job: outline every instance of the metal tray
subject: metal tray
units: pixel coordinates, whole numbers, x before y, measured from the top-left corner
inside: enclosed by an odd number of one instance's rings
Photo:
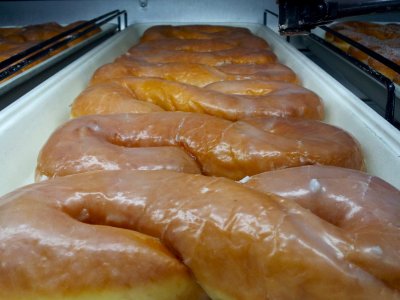
[[[70,105],[78,94],[85,88],[93,73],[99,66],[112,61],[118,56],[127,51],[129,47],[136,43],[145,29],[156,24],[151,23],[133,25],[117,34],[75,61],[0,112],[0,166],[0,195],[28,183],[32,183],[38,153],[51,133],[61,124],[69,119]],[[267,40],[281,62],[293,69],[298,75],[305,87],[314,91],[323,99],[326,112],[326,122],[343,128],[356,137],[361,144],[365,156],[368,172],[384,179],[400,189],[400,132],[314,63],[270,29],[260,24],[238,23],[218,23],[222,25],[227,25],[247,27],[255,34]]]
[[[101,26],[101,31],[89,37],[81,42],[70,47],[53,56],[17,75],[0,83],[0,96],[4,94],[19,85],[27,81],[41,72],[47,69],[76,52],[83,48],[112,33],[117,30],[117,25],[109,23]]]

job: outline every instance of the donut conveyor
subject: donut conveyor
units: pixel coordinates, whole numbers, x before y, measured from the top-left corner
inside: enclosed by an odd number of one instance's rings
[[[118,56],[127,51],[133,44],[137,43],[144,30],[151,26],[158,25],[153,23],[134,24],[115,35],[50,78],[0,112],[0,162],[3,166],[0,177],[0,194],[2,195],[20,186],[33,182],[37,156],[41,148],[49,136],[55,129],[69,118],[70,104],[86,86],[93,73],[99,66],[112,61]],[[267,40],[280,62],[291,68],[299,77],[303,86],[315,92],[323,99],[326,112],[325,122],[341,127],[351,133],[361,144],[366,160],[367,170],[370,174],[378,176],[399,188],[400,180],[398,173],[400,169],[400,132],[393,127],[374,111],[316,65],[275,33],[266,27],[259,24],[241,23],[219,23],[219,25],[226,25],[246,27],[255,34]]]

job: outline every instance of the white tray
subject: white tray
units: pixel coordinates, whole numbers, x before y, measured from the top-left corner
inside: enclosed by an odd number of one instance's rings
[[[101,26],[101,31],[74,45],[66,49],[55,55],[48,58],[42,62],[5,81],[0,83],[0,95],[1,95],[7,92],[41,72],[52,66],[69,56],[86,46],[94,42],[116,30],[117,26],[118,25],[109,23]]]
[[[92,74],[99,66],[112,61],[118,56],[127,51],[129,47],[136,43],[145,29],[156,24],[148,23],[134,25],[115,35],[74,62],[56,74],[0,112],[0,185],[0,195],[28,183],[32,183],[38,153],[53,130],[69,118],[70,105],[75,97],[84,89]],[[400,132],[388,123],[384,119],[302,54],[269,29],[259,24],[237,23],[219,23],[223,25],[230,25],[246,27],[269,42],[281,62],[287,65],[295,71],[301,79],[304,86],[314,91],[323,99],[326,112],[326,122],[342,127],[354,135],[362,145],[369,173],[379,176],[400,189]]]

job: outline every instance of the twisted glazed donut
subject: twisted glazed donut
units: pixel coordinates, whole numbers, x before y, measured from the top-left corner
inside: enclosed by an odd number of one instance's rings
[[[73,175],[26,187],[0,199],[9,203],[0,207],[2,215],[2,226],[0,260],[0,293],[7,295],[26,289],[26,281],[40,284],[42,272],[37,272],[44,260],[49,265],[48,272],[53,272],[52,265],[57,266],[61,251],[69,254],[61,257],[73,262],[70,269],[84,271],[86,276],[74,276],[73,288],[90,275],[102,277],[103,272],[98,272],[96,268],[82,268],[86,263],[93,262],[96,266],[103,263],[117,273],[133,265],[133,258],[129,257],[121,262],[118,258],[126,256],[120,252],[109,260],[99,251],[83,260],[79,255],[79,249],[67,245],[88,245],[79,241],[84,239],[93,240],[93,231],[108,233],[105,238],[96,239],[96,250],[100,241],[108,249],[122,250],[107,241],[126,240],[129,232],[97,225],[108,225],[136,230],[159,238],[179,255],[183,261],[192,271],[196,279],[212,299],[374,299],[400,299],[398,285],[393,288],[385,284],[380,277],[371,272],[368,258],[372,250],[357,242],[344,230],[326,222],[290,200],[248,189],[230,180],[163,171],[108,171]],[[22,249],[27,249],[20,236],[32,241],[27,254],[31,261],[8,250],[21,242]],[[130,288],[131,284],[124,285],[126,278],[122,276],[110,284],[117,295],[121,286]],[[388,207],[399,215],[398,194],[397,203]],[[54,260],[44,259],[49,252],[55,254]],[[365,230],[374,231],[374,224],[367,224]],[[70,273],[63,270],[61,278],[69,278]],[[21,283],[19,273],[27,274]],[[80,224],[73,219],[96,225]],[[59,280],[61,276],[53,276],[52,282]],[[396,274],[386,274],[397,281]],[[62,218],[65,223],[55,221]],[[130,270],[126,274],[134,276]],[[366,260],[360,262],[360,256]],[[43,230],[46,234],[38,235]]]
[[[287,67],[281,64],[269,64],[265,65],[249,64],[233,64],[216,67],[193,63],[163,63],[158,64],[132,60],[126,63],[116,62],[105,65],[97,69],[93,75],[90,83],[91,85],[104,82],[108,80],[129,76],[146,77],[156,77],[202,87],[214,82],[226,80],[260,79],[261,80],[271,80],[296,83],[297,78],[294,72]]]
[[[252,35],[250,31],[246,28],[229,26],[205,25],[183,25],[179,26],[161,25],[153,26],[147,29],[143,34],[140,41],[142,42],[146,42],[154,40],[175,38],[178,39],[194,39],[199,40],[220,38],[229,36],[231,39],[245,36],[246,37]]]
[[[123,299],[162,299],[167,300],[206,299],[205,295],[194,281],[189,270],[174,257],[159,240],[133,231],[109,226],[99,226],[100,222],[96,221],[101,215],[96,207],[91,207],[89,201],[86,207],[72,211],[76,203],[77,180],[72,178],[66,181],[55,183],[49,181],[38,186],[29,186],[0,199],[0,286],[0,298],[12,300],[23,299]],[[85,182],[86,187],[94,193],[102,191],[98,188],[103,180]],[[107,224],[112,225],[114,216],[107,213]],[[56,191],[57,196],[51,200],[47,197]],[[90,214],[92,219],[91,225],[85,223]],[[115,194],[110,196],[117,200],[118,190],[114,190]],[[112,184],[110,180],[103,178],[105,184]],[[91,216],[93,208],[96,212]]]
[[[180,82],[202,87],[214,82],[226,80],[238,80],[251,79],[272,80],[296,83],[297,79],[296,74],[289,68],[281,64],[268,64],[264,65],[248,64],[233,64],[216,67],[193,63],[165,63],[155,64],[132,60],[126,63],[116,62],[102,66],[94,73],[90,82],[91,85],[104,82],[111,79],[119,78],[128,76],[147,77],[156,77]]]
[[[226,64],[265,64],[274,63],[278,60],[272,51],[263,49],[241,48],[235,48],[224,50],[209,52],[197,52],[173,50],[165,50],[156,48],[148,49],[139,44],[139,45],[133,47],[125,54],[116,59],[117,62],[128,62],[132,60],[140,60],[151,63],[168,63],[179,62],[190,63],[194,62],[214,66],[218,66]]]
[[[217,38],[207,39],[181,39],[177,38],[157,39],[141,42],[140,49],[157,49],[186,51],[201,52],[209,52],[226,50],[238,47],[242,48],[246,48],[269,49],[269,46],[267,42],[261,38],[251,34],[242,35],[238,36],[237,34],[233,37],[228,37],[224,35]]]
[[[161,112],[161,113],[106,115],[93,115],[71,120],[58,129],[50,138],[39,154],[36,174],[38,179],[42,176],[51,177],[60,176],[99,169],[155,169],[154,164],[160,168],[187,171],[179,165],[173,169],[171,160],[163,154],[154,156],[155,150],[149,154],[136,147],[179,147],[193,158],[192,165],[198,164],[203,174],[226,177],[236,179],[270,170],[310,164],[327,164],[359,169],[363,169],[363,159],[358,143],[348,134],[342,130],[320,122],[307,120],[293,120],[278,118],[262,118],[236,122],[232,122],[203,114],[176,112]],[[187,155],[182,160],[185,164],[190,162]],[[197,171],[193,165],[192,170]]]
[[[122,77],[99,84],[101,90],[116,88],[114,93],[117,104],[109,103],[109,107],[120,107],[119,102],[127,101],[130,94],[130,99],[150,102],[159,106],[164,110],[175,111],[200,112],[224,118],[230,120],[236,120],[249,117],[270,116],[293,117],[313,119],[323,119],[323,106],[318,96],[312,92],[295,84],[272,81],[245,80],[237,81],[225,81],[220,83],[219,87],[226,85],[230,87],[237,85],[241,90],[236,89],[235,94],[227,94],[212,90],[212,86],[203,88],[163,79],[153,78]],[[100,104],[94,105],[98,96],[97,85],[92,85],[89,89],[85,90],[75,99],[71,109],[71,114],[75,117],[87,114],[96,114],[100,112],[122,112],[117,110],[108,111]],[[125,90],[121,96],[121,90]],[[124,112],[134,112],[129,110]]]
[[[353,242],[361,251],[356,252],[349,258],[389,286],[396,289],[400,289],[400,262],[399,258],[400,240],[400,191],[380,179],[358,171],[329,166],[304,166],[259,174],[243,181],[244,185],[262,192],[272,193],[294,201],[328,222],[347,232]]]

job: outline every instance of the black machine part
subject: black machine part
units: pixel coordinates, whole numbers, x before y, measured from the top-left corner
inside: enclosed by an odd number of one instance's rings
[[[320,25],[329,23],[336,19],[352,16],[393,11],[400,10],[400,0],[382,0],[374,1],[346,0],[333,1],[327,0],[305,0],[301,1],[291,0],[279,0],[279,29],[280,33],[285,35],[304,34],[308,34],[310,30]]]

